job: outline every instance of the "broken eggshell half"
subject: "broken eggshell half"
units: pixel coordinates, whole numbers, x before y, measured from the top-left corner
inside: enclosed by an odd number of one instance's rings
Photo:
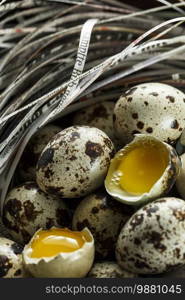
[[[107,191],[112,197],[121,202],[132,205],[138,205],[149,202],[149,201],[167,193],[173,185],[180,171],[181,166],[181,162],[176,152],[173,147],[164,142],[162,142],[158,139],[150,135],[144,135],[140,134],[135,136],[134,140],[119,151],[111,161],[105,182],[105,187]]]
[[[91,268],[94,260],[94,239],[90,231],[86,228],[79,232],[73,232],[66,228],[65,229],[53,227],[50,230],[46,231],[39,229],[33,236],[29,243],[24,247],[23,254],[23,261],[26,269],[35,277],[60,278],[78,278],[85,277]],[[80,234],[84,242],[78,245],[78,240],[75,241],[74,236],[76,234]],[[57,230],[62,232],[58,235],[56,235]],[[66,231],[67,235],[62,234],[63,230]],[[42,241],[42,236],[45,238]],[[52,247],[52,253],[49,253],[51,250]],[[54,251],[57,249],[59,251]],[[73,236],[70,234],[73,233]],[[56,243],[57,241],[58,245]]]

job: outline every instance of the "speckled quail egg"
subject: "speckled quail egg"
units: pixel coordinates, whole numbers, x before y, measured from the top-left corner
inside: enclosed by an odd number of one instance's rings
[[[115,135],[115,132],[113,124],[113,115],[115,103],[110,101],[103,101],[105,102],[97,103],[86,108],[80,110],[75,113],[73,119],[73,124],[76,125],[86,125],[98,128],[107,134],[114,144],[115,146],[119,146],[119,144],[118,140]]]
[[[100,278],[133,278],[138,276],[135,274],[122,269],[116,262],[112,261],[101,261],[103,262],[98,262],[94,264],[92,268],[88,274],[87,277]]]
[[[168,197],[170,198],[162,198],[154,201],[141,208],[133,215],[122,229],[118,238],[116,249],[116,255],[118,264],[123,268],[131,272],[143,274],[158,274],[172,270],[172,269],[185,264],[185,247],[184,249],[185,241],[185,202],[181,199]]]
[[[36,165],[39,157],[44,148],[48,143],[53,136],[62,130],[62,128],[61,127],[50,124],[49,124],[39,130],[31,139],[22,155],[18,168],[18,172],[22,180],[27,181],[35,181],[36,175]]]
[[[28,242],[34,233],[40,228],[49,228],[53,226],[61,226],[61,227],[69,225],[69,216],[68,211],[64,202],[62,199],[57,199],[52,196],[45,193],[41,191],[38,187],[36,183],[32,182],[28,182],[12,189],[8,194],[5,200],[3,212],[3,222],[12,238],[18,242],[23,244]]]
[[[100,190],[86,197],[82,200],[77,208],[74,213],[73,217],[72,226],[74,230],[81,230],[86,227],[90,230],[94,237],[95,243],[96,258],[101,259],[99,258],[113,257],[115,250],[116,241],[120,231],[122,227],[133,213],[133,209],[114,200],[104,191]]]
[[[87,228],[80,232],[74,231],[64,228],[53,228],[49,230],[41,230],[37,231],[31,240],[28,245],[26,245],[23,251],[23,259],[26,269],[35,277],[47,277],[51,278],[55,277],[60,278],[78,278],[85,277],[89,271],[92,266],[94,259],[94,243],[93,236]]]
[[[182,167],[181,167],[179,176],[177,178],[176,182],[176,186],[177,190],[181,197],[185,200],[185,153],[180,156],[180,158],[182,163]]]
[[[102,185],[108,169],[110,161],[114,153],[114,148],[113,144],[106,134],[97,128],[85,126],[72,126],[57,134],[48,144],[43,151],[38,161],[36,176],[38,184],[43,191],[56,194],[68,198],[77,198],[88,194]]]
[[[113,197],[119,201],[127,204],[136,205],[148,202],[165,194],[171,189],[180,171],[181,163],[176,151],[169,145],[150,135],[136,135],[135,139],[129,144],[119,151],[111,161],[107,176],[105,180],[105,186],[108,193]]]
[[[22,246],[9,239],[2,237],[0,237],[0,278],[16,278],[25,277],[25,272],[23,266],[22,257],[21,252],[22,254]]]
[[[120,140],[125,144],[131,141],[136,133],[145,133],[151,134],[163,141],[173,144],[179,137],[185,125],[185,94],[179,90],[169,85],[153,82],[155,83],[146,83],[135,86],[125,92],[125,94],[120,97],[115,106],[114,115],[114,124],[116,133]]]

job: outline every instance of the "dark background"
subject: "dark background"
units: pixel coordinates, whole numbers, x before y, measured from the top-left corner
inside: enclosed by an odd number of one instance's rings
[[[153,0],[122,0],[122,2],[124,2],[128,4],[142,8],[146,8],[144,9],[156,6],[162,6],[163,4],[157,1]],[[180,2],[178,0],[174,1],[176,0],[168,0],[169,2],[173,3],[177,2],[176,3]]]

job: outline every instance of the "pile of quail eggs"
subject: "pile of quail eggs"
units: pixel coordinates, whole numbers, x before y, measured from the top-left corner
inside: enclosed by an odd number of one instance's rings
[[[177,155],[176,145],[185,127],[185,94],[172,86],[160,83],[148,83],[135,86],[124,92],[116,103],[112,101],[105,101],[80,110],[67,117],[71,120],[70,127],[65,128],[64,123],[50,124],[41,129],[32,137],[23,154],[15,174],[15,185],[9,191],[4,203],[3,213],[0,222],[0,277],[8,278],[25,277],[105,277],[114,278],[158,276],[185,276],[185,154]]]

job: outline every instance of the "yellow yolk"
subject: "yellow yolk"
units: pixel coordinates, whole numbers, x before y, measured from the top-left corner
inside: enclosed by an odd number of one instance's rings
[[[151,145],[143,145],[142,147],[138,147],[132,150],[123,158],[116,171],[117,171],[121,174],[119,184],[122,189],[134,195],[138,195],[147,192],[149,192],[152,187],[156,182],[162,175],[168,164],[168,155],[158,148]]]
[[[62,252],[72,252],[79,249],[83,246],[86,241],[85,235],[83,235],[83,232],[71,231],[67,229],[49,229],[51,230],[47,230],[39,231],[32,243],[31,246],[32,250],[31,257],[34,258],[49,257],[54,256]]]

